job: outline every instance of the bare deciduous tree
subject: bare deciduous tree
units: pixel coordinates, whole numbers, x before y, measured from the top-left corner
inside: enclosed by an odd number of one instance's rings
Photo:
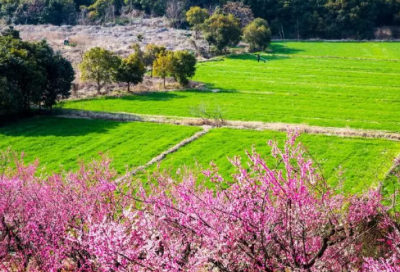
[[[178,28],[182,25],[184,18],[184,2],[181,0],[169,0],[167,4],[166,15],[170,22],[173,27]]]
[[[190,108],[190,111],[193,116],[197,117],[202,119],[205,124],[214,126],[219,127],[223,127],[226,123],[226,121],[223,115],[223,112],[219,106],[215,106],[214,108],[211,108],[206,105],[202,104]]]
[[[240,20],[241,26],[242,27],[244,27],[254,20],[254,15],[250,7],[245,5],[241,2],[229,2],[223,6],[223,11],[226,13],[234,15],[234,16]]]

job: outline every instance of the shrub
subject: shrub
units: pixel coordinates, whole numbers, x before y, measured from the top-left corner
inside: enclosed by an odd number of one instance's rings
[[[245,27],[243,31],[243,37],[246,42],[249,43],[250,47],[250,51],[253,52],[257,50],[265,50],[269,45],[271,41],[271,31],[268,24],[264,19],[258,18],[252,22]]]
[[[138,41],[141,42],[144,40],[144,35],[142,34],[138,34],[137,37]]]
[[[239,22],[232,14],[226,15],[215,12],[210,18],[206,20],[203,27],[203,31],[205,38],[210,45],[214,45],[221,52],[225,47],[229,46],[233,46],[237,45],[240,41],[241,37],[241,31]]]

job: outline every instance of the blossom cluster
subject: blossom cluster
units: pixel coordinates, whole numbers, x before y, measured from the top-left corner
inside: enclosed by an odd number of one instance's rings
[[[327,185],[303,150],[302,145],[296,143],[297,133],[290,133],[283,149],[271,141],[272,155],[269,159],[264,159],[254,151],[248,153],[247,165],[239,157],[231,159],[236,171],[230,180],[225,180],[216,169],[204,171],[204,179],[189,173],[177,180],[161,173],[153,180],[139,184],[129,180],[119,181],[109,166],[109,160],[81,167],[78,172],[44,177],[36,173],[37,164],[25,165],[19,158],[0,168],[0,271],[222,271],[400,271],[400,228],[398,223],[382,204],[382,197],[379,191],[371,190],[361,195],[349,196],[335,191]],[[379,245],[373,250],[369,249],[372,236]]]

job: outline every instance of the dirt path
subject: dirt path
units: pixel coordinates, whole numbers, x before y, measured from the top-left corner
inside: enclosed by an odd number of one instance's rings
[[[271,123],[252,121],[233,121],[227,120],[223,127],[238,129],[245,129],[262,131],[263,130],[268,130],[285,132],[289,129],[298,129],[300,133],[316,134],[331,135],[345,137],[379,138],[400,141],[400,133],[395,133],[376,130],[368,130],[345,128],[326,127],[312,126],[301,124]],[[163,123],[180,125],[199,126],[208,125],[213,126],[213,122],[208,122],[199,118],[170,116],[154,115],[128,114],[129,113],[109,113],[88,111],[72,110],[59,110],[57,117],[76,118],[100,119],[130,122],[138,121],[139,122],[146,122]]]
[[[135,175],[150,166],[163,160],[169,154],[176,152],[182,147],[206,134],[213,126],[209,122],[208,124],[203,120],[199,118],[179,117],[173,116],[151,115],[146,115],[122,113],[111,113],[71,110],[58,110],[57,117],[70,118],[101,119],[128,122],[148,122],[195,126],[201,126],[203,130],[177,144],[154,158],[144,165],[138,167],[118,179],[120,181]],[[235,129],[244,129],[260,131],[267,130],[285,132],[289,129],[296,129],[301,133],[329,135],[344,137],[382,138],[396,141],[400,141],[400,133],[392,133],[383,131],[354,129],[346,128],[322,127],[297,124],[273,123],[269,123],[250,121],[226,121],[223,127]],[[389,175],[394,169],[393,165],[386,175]],[[400,160],[400,153],[396,158]]]
[[[206,134],[211,128],[210,126],[202,126],[203,130],[199,132],[198,132],[192,136],[183,140],[171,148],[163,152],[159,155],[155,157],[148,162],[144,165],[142,165],[129,172],[123,176],[122,176],[116,181],[121,181],[125,179],[135,175],[139,172],[143,171],[144,170],[148,167],[163,160],[166,156],[177,151],[182,147],[196,140]]]

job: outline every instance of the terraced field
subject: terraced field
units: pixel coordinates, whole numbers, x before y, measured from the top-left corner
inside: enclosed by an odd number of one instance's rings
[[[120,97],[103,97],[95,99],[67,101],[58,107],[67,109],[145,114],[174,117],[192,117],[192,107],[203,105],[210,108],[220,107],[226,120],[256,121],[314,125],[322,127],[366,129],[400,133],[400,43],[335,43],[310,42],[305,43],[273,43],[270,51],[262,55],[269,61],[258,63],[253,55],[237,55],[198,64],[195,80],[205,83],[209,91],[194,90],[153,93]],[[98,152],[107,152],[114,160],[113,166],[121,173],[128,167],[132,168],[146,163],[172,146],[198,132],[202,128],[148,123],[127,123],[74,119],[40,118],[25,121],[8,127],[0,128],[0,150],[10,146],[18,151],[25,151],[30,161],[38,157],[45,167],[44,171],[75,168],[78,158],[87,160],[97,156]],[[325,178],[333,185],[337,185],[339,172],[343,172],[344,187],[347,192],[358,192],[387,181],[386,177],[394,159],[400,152],[400,142],[381,139],[347,138],[324,135],[303,134],[299,139],[307,148],[310,154],[320,166]],[[215,161],[226,178],[233,172],[227,157],[238,155],[244,156],[244,150],[249,149],[254,145],[263,156],[268,156],[270,151],[266,143],[270,139],[277,139],[281,144],[286,136],[281,132],[214,128],[198,139],[180,148],[177,152],[168,155],[161,161],[160,168],[174,172],[186,166],[190,168],[207,167],[210,161]],[[152,171],[158,167],[154,165],[147,170]]]
[[[371,186],[377,186],[379,182],[384,181],[387,173],[391,166],[392,160],[400,151],[400,146],[398,142],[377,139],[345,138],[331,136],[302,134],[299,139],[310,155],[321,168],[324,176],[330,184],[336,185],[339,180],[344,180],[344,190],[348,192],[359,192]],[[214,161],[226,179],[233,173],[233,168],[228,159],[237,156],[242,156],[242,161],[246,166],[245,150],[251,151],[253,145],[258,152],[268,158],[271,150],[267,144],[268,139],[276,139],[281,146],[286,137],[285,133],[266,131],[255,131],[231,129],[214,129],[203,137],[182,148],[177,152],[168,156],[160,165],[160,170],[167,170],[174,174],[177,170],[209,168],[210,161]],[[150,172],[157,168],[153,167]]]
[[[190,108],[202,105],[221,108],[226,119],[233,120],[276,122],[332,127],[347,127],[361,129],[373,129],[400,132],[400,43],[303,43],[273,44],[272,51],[263,56],[268,62],[257,62],[253,55],[239,55],[199,64],[195,80],[205,82],[214,92],[195,91],[160,93],[154,93],[146,95],[132,95],[121,98],[102,98],[90,100],[72,101],[65,103],[63,108],[99,111],[121,112],[175,116],[192,116]]]
[[[148,123],[123,123],[111,121],[76,119],[41,117],[26,120],[7,127],[0,128],[0,150],[4,150],[10,147],[16,152],[24,152],[26,161],[31,162],[38,158],[40,162],[40,169],[42,173],[48,173],[56,171],[77,169],[79,160],[89,161],[100,158],[99,153],[102,153],[113,159],[112,166],[120,173],[124,173],[126,169],[144,164],[157,155],[186,138],[191,136],[201,129],[194,127],[189,127],[169,125],[163,125]]]
[[[0,151],[10,147],[16,151],[25,153],[27,162],[31,162],[37,158],[40,162],[40,172],[44,173],[57,172],[77,169],[79,161],[83,160],[87,162],[93,159],[99,159],[99,153],[105,153],[114,160],[112,166],[120,173],[145,164],[153,158],[176,144],[198,132],[200,128],[194,127],[147,123],[124,123],[112,121],[41,117],[27,120],[0,129]],[[345,190],[354,192],[362,190],[372,185],[376,186],[379,181],[383,181],[391,165],[392,160],[400,151],[400,143],[393,141],[377,139],[345,138],[331,136],[303,134],[299,140],[306,148],[311,156],[320,166],[326,179],[334,185],[338,182],[339,172],[344,172],[340,178],[345,180]],[[211,161],[215,162],[225,177],[229,177],[233,170],[228,158],[237,155],[245,157],[245,150],[251,150],[253,145],[259,153],[266,157],[271,153],[267,141],[275,138],[281,145],[285,139],[285,133],[270,131],[259,131],[215,128],[200,138],[182,147],[175,153],[168,155],[160,164],[161,169],[173,172],[186,167],[190,169],[208,168]],[[149,170],[150,173],[158,167],[154,165]]]

